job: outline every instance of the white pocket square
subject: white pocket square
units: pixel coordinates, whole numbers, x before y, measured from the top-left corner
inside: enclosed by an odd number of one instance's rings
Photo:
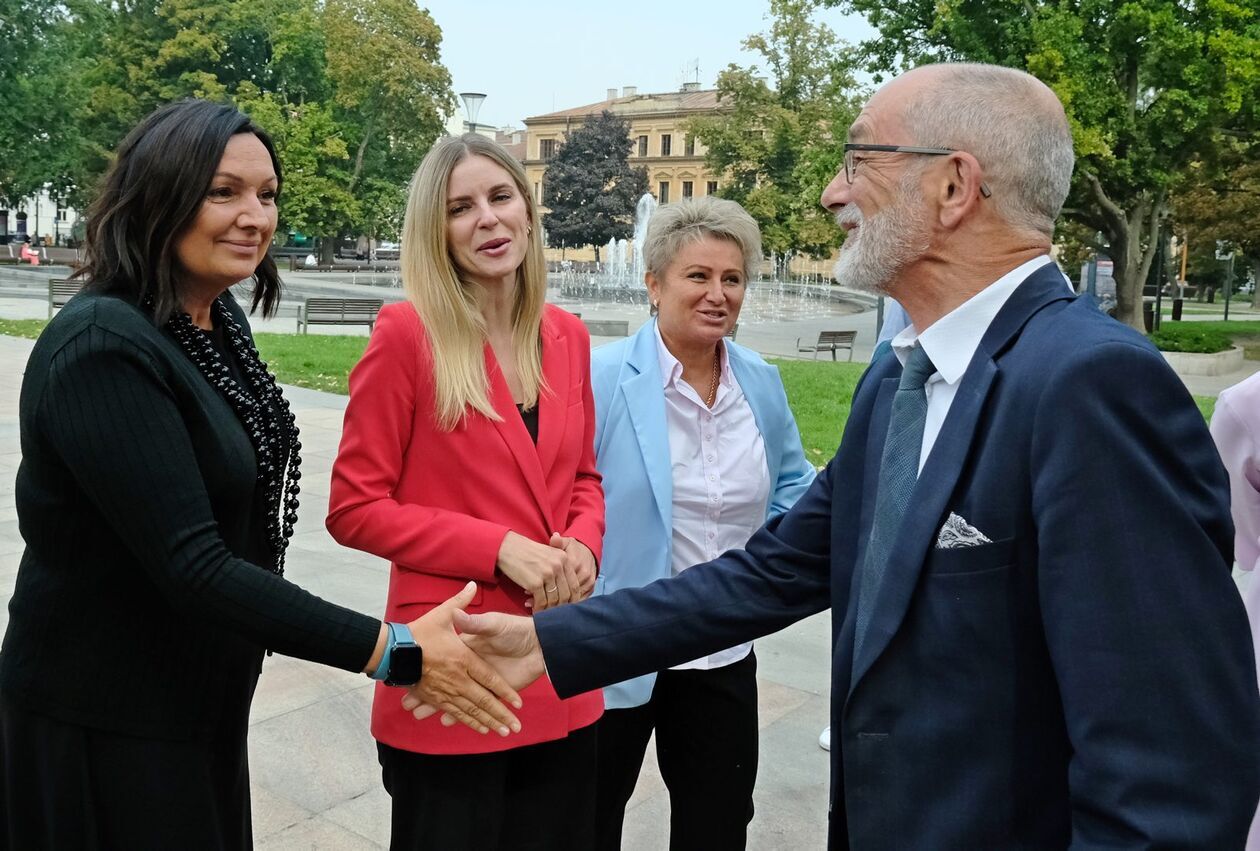
[[[939,531],[936,543],[936,549],[947,549],[978,546],[983,544],[992,543],[991,539],[971,525],[960,516],[952,512]]]

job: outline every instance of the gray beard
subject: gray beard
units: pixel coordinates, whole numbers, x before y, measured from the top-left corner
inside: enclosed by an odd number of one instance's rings
[[[864,217],[856,205],[850,204],[835,215],[837,225],[855,223],[858,227],[847,239],[833,268],[833,276],[838,283],[856,290],[882,296],[889,294],[889,287],[903,269],[926,252],[928,243],[922,211],[922,200],[916,188],[903,179],[893,204],[868,219]]]

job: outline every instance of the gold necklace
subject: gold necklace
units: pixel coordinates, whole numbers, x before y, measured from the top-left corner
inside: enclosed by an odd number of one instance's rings
[[[713,370],[710,387],[706,399],[706,406],[711,409],[715,402],[719,382],[720,370],[720,353],[715,350]]]

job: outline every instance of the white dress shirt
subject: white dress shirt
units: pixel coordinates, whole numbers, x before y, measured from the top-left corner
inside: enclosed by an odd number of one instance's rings
[[[658,352],[663,385],[672,476],[672,572],[676,575],[695,564],[710,561],[729,549],[743,547],[751,535],[764,524],[771,486],[764,444],[751,409],[729,365],[724,341],[721,346],[721,363],[718,388],[712,410],[705,406],[697,390],[683,380],[683,366],[666,347],[657,329]],[[745,658],[753,647],[750,642],[674,667],[678,669],[710,669],[725,666]]]
[[[937,321],[920,334],[911,323],[891,340],[893,351],[904,367],[916,342],[922,345],[936,370],[929,378],[925,388],[928,405],[919,462],[921,472],[949,411],[961,381],[983,337],[995,317],[1019,285],[1036,270],[1052,261],[1048,255],[1042,255],[1015,268]]]

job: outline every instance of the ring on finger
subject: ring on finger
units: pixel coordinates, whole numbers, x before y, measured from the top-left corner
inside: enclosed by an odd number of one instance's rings
[[[558,589],[558,585],[554,585],[550,587],[545,587],[544,590],[547,594],[557,593]]]

